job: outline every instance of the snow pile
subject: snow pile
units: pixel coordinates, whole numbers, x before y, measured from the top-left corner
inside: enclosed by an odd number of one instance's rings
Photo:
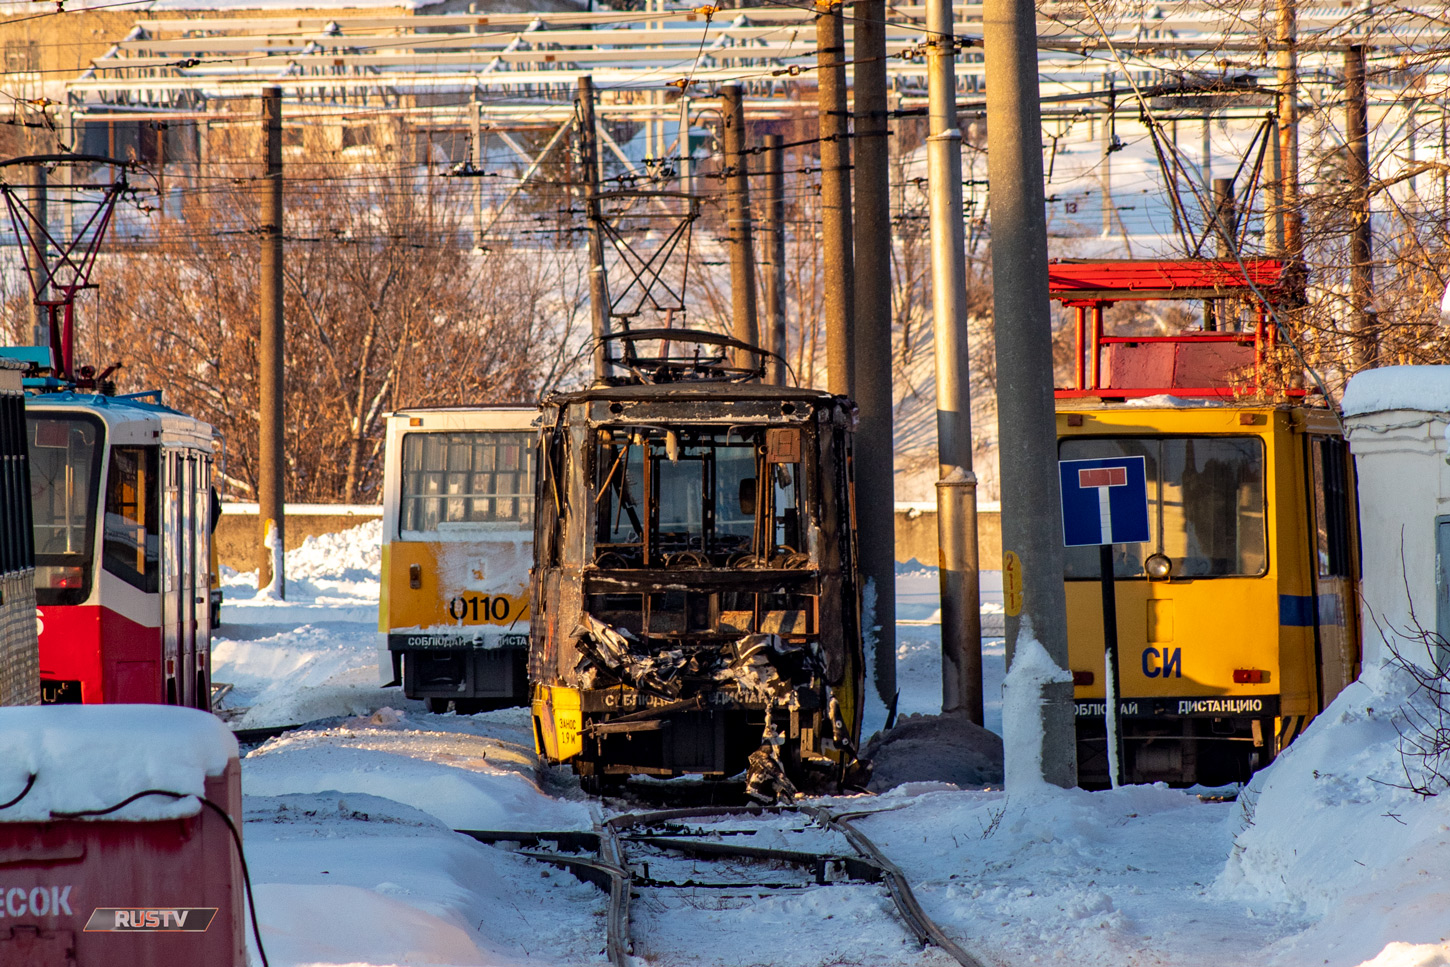
[[[245,758],[245,789],[248,794],[274,796],[289,793],[365,793],[405,804],[430,815],[449,828],[486,829],[588,829],[593,821],[588,802],[550,797],[544,790],[543,765],[533,752],[528,709],[509,709],[479,717],[477,723],[470,717],[402,714],[389,709],[390,715],[378,714],[322,729],[294,732],[268,742]]]
[[[1450,412],[1450,366],[1389,366],[1361,371],[1350,378],[1340,405],[1345,417],[1390,410],[1423,410],[1440,413]]]
[[[281,601],[256,591],[256,573],[227,572],[224,582],[223,622],[212,643],[213,680],[234,686],[225,699],[236,727],[247,728],[294,724],[332,716],[366,714],[384,705],[406,702],[397,691],[380,688],[380,636],[376,629],[379,588],[381,521],[373,520],[343,532],[312,537],[286,555],[288,600]]]
[[[501,849],[489,848],[452,832],[430,815],[386,799],[362,794],[321,793],[246,798],[246,850],[256,888],[258,915],[271,964],[322,964],[435,965],[545,963],[555,965],[598,963],[600,892],[573,877]]]
[[[1322,962],[1402,967],[1450,964],[1450,890],[1442,876],[1450,861],[1450,795],[1421,798],[1405,786],[1426,780],[1415,759],[1401,760],[1402,733],[1411,734],[1419,722],[1440,720],[1433,703],[1403,668],[1372,668],[1346,690],[1271,767],[1257,774],[1241,796],[1235,815],[1234,850],[1215,886],[1226,895],[1261,905],[1286,903],[1321,921],[1307,933],[1285,940],[1274,948],[1282,963]]]
[[[1043,693],[1046,686],[1056,683],[1071,683],[1071,675],[1056,664],[1033,634],[1029,621],[1024,618],[1020,629],[1012,662],[1003,682],[1002,720],[1006,787],[1013,792],[1029,792],[1050,788],[1044,779],[1042,756],[1044,742],[1042,720]]]
[[[346,583],[377,582],[380,574],[382,526],[380,518],[341,532],[307,537],[301,546],[286,554],[287,579],[307,581],[318,587],[332,587]]]
[[[890,731],[873,736],[863,749],[863,756],[872,762],[872,774],[868,788],[874,792],[882,792],[907,783],[930,782],[950,783],[960,788],[1001,787],[1003,774],[1002,743],[999,736],[971,722],[963,715],[918,715],[902,717]]]
[[[220,776],[238,751],[235,739],[218,719],[200,710],[167,706],[139,705],[91,706],[53,705],[49,706],[0,708],[0,802],[14,802],[0,811],[0,822],[31,822],[48,820],[55,814],[107,809],[142,791],[156,789],[197,797],[204,795],[206,776]],[[197,799],[147,796],[99,819],[147,821],[195,815],[202,808]]]

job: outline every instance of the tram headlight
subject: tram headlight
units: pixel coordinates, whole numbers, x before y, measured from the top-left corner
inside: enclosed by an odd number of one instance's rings
[[[1161,553],[1155,553],[1148,558],[1145,563],[1145,569],[1150,580],[1165,580],[1170,576],[1172,569],[1171,560],[1165,555]]]

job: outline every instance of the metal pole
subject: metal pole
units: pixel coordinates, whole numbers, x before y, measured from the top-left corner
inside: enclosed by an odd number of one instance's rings
[[[1293,263],[1302,260],[1302,218],[1299,206],[1298,175],[1298,131],[1296,29],[1296,0],[1278,0],[1276,14],[1276,39],[1282,46],[1277,55],[1277,86],[1279,91],[1277,109],[1279,128],[1279,151],[1282,169],[1281,178],[1282,209],[1284,214],[1284,257]]]
[[[749,166],[746,148],[743,90],[738,84],[721,87],[723,115],[723,137],[726,166],[726,196],[732,296],[732,335],[739,340],[755,346],[760,342],[757,314],[757,298],[754,249],[749,192]],[[751,354],[741,350],[735,352],[735,365],[748,367],[753,361]]]
[[[1124,757],[1119,717],[1119,708],[1121,692],[1119,666],[1119,644],[1117,634],[1117,618],[1113,545],[1104,543],[1100,548],[1100,584],[1104,635],[1105,693],[1105,717],[1110,786],[1116,790],[1122,782]]]
[[[1376,348],[1372,302],[1373,279],[1371,217],[1368,162],[1367,101],[1365,70],[1365,47],[1356,45],[1348,48],[1345,55],[1346,105],[1346,141],[1349,149],[1350,201],[1351,212],[1350,263],[1352,362],[1356,371],[1375,366]]]
[[[853,11],[855,163],[854,256],[854,337],[852,388],[860,412],[855,451],[858,504],[868,510],[857,517],[861,571],[874,587],[875,685],[884,703],[892,708],[897,692],[895,668],[896,638],[894,479],[891,252],[892,236],[887,105],[886,0],[854,0]]]
[[[765,305],[765,346],[780,357],[767,359],[767,383],[782,386],[786,384],[786,372],[783,360],[787,354],[786,334],[784,155],[782,135],[769,134],[764,136],[765,175],[764,179],[762,268]]]
[[[1276,118],[1271,115],[1269,119],[1270,133],[1275,149],[1268,152],[1270,167],[1270,203],[1272,210],[1266,219],[1267,241],[1267,249],[1270,255],[1283,260],[1286,256],[1285,241],[1285,211],[1284,206],[1285,192],[1284,188],[1281,153],[1278,147],[1281,133]]]
[[[48,297],[48,246],[45,239],[48,231],[47,192],[47,177],[45,167],[35,164],[30,170],[31,177],[28,192],[27,206],[33,217],[31,254],[30,258],[34,297],[30,306],[30,319],[33,343],[37,346],[47,346],[51,344],[48,310],[36,303]],[[23,239],[16,239],[23,245]]]
[[[1234,183],[1232,178],[1214,178],[1211,183],[1210,201],[1217,255],[1221,260],[1233,257],[1236,237],[1236,221],[1234,213]],[[1204,299],[1205,327],[1208,331],[1231,328],[1225,300]]]
[[[827,339],[828,389],[833,393],[853,398],[854,316],[852,224],[849,131],[843,16],[839,0],[817,0],[818,106],[821,166],[821,204],[823,276],[823,309]]]
[[[578,77],[578,93],[576,103],[580,167],[584,177],[587,219],[589,223],[588,243],[592,332],[594,343],[592,358],[595,378],[601,380],[608,375],[609,367],[606,361],[605,338],[610,332],[610,301],[605,270],[602,205],[599,197],[599,174],[594,105],[595,96],[591,75]]]
[[[1104,85],[1110,92],[1107,101],[1107,108],[1103,120],[1101,136],[1102,151],[1101,172],[1102,195],[1101,234],[1105,240],[1112,235],[1114,208],[1112,192],[1112,168],[1114,151],[1112,141],[1115,130],[1115,98],[1112,78],[1106,78]]]
[[[690,98],[682,95],[679,100],[679,134],[677,140],[677,150],[679,158],[679,167],[680,191],[689,194],[694,190],[691,173],[690,122],[689,114]]]
[[[284,377],[283,242],[282,88],[266,87],[261,97],[265,137],[266,163],[260,218],[262,236],[259,367],[260,408],[259,433],[259,519],[261,526],[261,550],[259,562],[259,588],[272,588],[277,597],[285,599],[285,534]]]
[[[1034,638],[1061,670],[1068,667],[1063,547],[1059,516],[1047,252],[1034,8],[1032,0],[986,0],[983,11],[991,223],[1002,503],[1002,545],[1020,561],[1021,605],[1006,620],[1009,675],[1021,647]],[[1043,780],[1063,787],[1072,786],[1077,779],[1071,679],[1043,685],[1039,735],[1006,736],[1009,749],[1039,742]]]
[[[483,158],[481,113],[477,88],[473,88],[470,100],[471,111],[470,116],[471,156],[470,160],[474,168],[473,188],[472,192],[474,247],[481,250],[484,246],[483,231],[483,173],[482,164]]]
[[[954,31],[951,0],[927,0],[929,116],[927,151],[930,219],[939,465],[937,488],[942,654],[942,708],[945,713],[964,714],[977,725],[984,724],[976,505],[976,477],[973,473],[961,152],[962,139],[956,111]]]

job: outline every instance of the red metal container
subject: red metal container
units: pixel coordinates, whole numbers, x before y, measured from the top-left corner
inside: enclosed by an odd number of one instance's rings
[[[64,809],[66,799],[119,795],[119,801],[153,786],[159,778],[143,767],[128,771],[126,761],[95,787],[82,786],[79,797],[70,788],[45,799],[45,773],[66,768],[65,754],[31,757],[37,802],[30,802],[29,818],[14,822],[6,817],[27,804],[24,798],[11,809],[0,808],[0,964],[4,967],[190,967],[246,967],[244,889],[239,849],[222,814],[193,797],[146,796],[136,801],[194,813],[159,819],[127,819],[127,809],[93,817],[38,819],[39,808],[53,815],[107,807],[81,801],[79,809]],[[240,835],[242,818],[239,764],[233,742],[231,754],[189,786],[227,814]],[[186,745],[188,728],[206,733],[210,716],[195,710],[165,708],[182,716],[180,734],[165,735],[165,742]],[[47,713],[53,709],[0,709],[0,733],[13,727],[17,713]],[[76,735],[66,734],[58,744],[51,728],[41,746],[49,753]],[[217,736],[200,736],[216,764]],[[0,787],[0,803],[17,792]],[[147,807],[138,805],[129,815],[145,814]],[[160,707],[140,707],[154,716]]]

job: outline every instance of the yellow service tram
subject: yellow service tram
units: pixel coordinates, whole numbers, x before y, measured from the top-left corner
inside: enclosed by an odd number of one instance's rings
[[[1124,781],[1216,786],[1245,780],[1285,747],[1360,671],[1355,471],[1338,419],[1328,407],[1309,403],[1303,390],[1275,385],[1268,364],[1274,336],[1259,296],[1272,294],[1280,272],[1278,262],[1255,262],[1053,263],[1053,296],[1079,308],[1082,338],[1077,387],[1057,393],[1059,459],[1143,456],[1146,465],[1151,539],[1147,543],[1114,545]],[[1104,707],[1104,643],[1097,548],[1067,549],[1066,584],[1070,660],[1075,689],[1080,782],[1097,787],[1109,782]],[[1102,304],[1129,298],[1232,298],[1242,298],[1258,316],[1242,327],[1164,337],[1107,336],[1102,332]]]
[[[386,417],[382,564],[379,627],[386,639],[394,684],[401,683],[406,697],[425,700],[432,712],[456,711],[464,714],[527,703],[526,680],[534,494],[535,408],[489,406],[407,409]]]

